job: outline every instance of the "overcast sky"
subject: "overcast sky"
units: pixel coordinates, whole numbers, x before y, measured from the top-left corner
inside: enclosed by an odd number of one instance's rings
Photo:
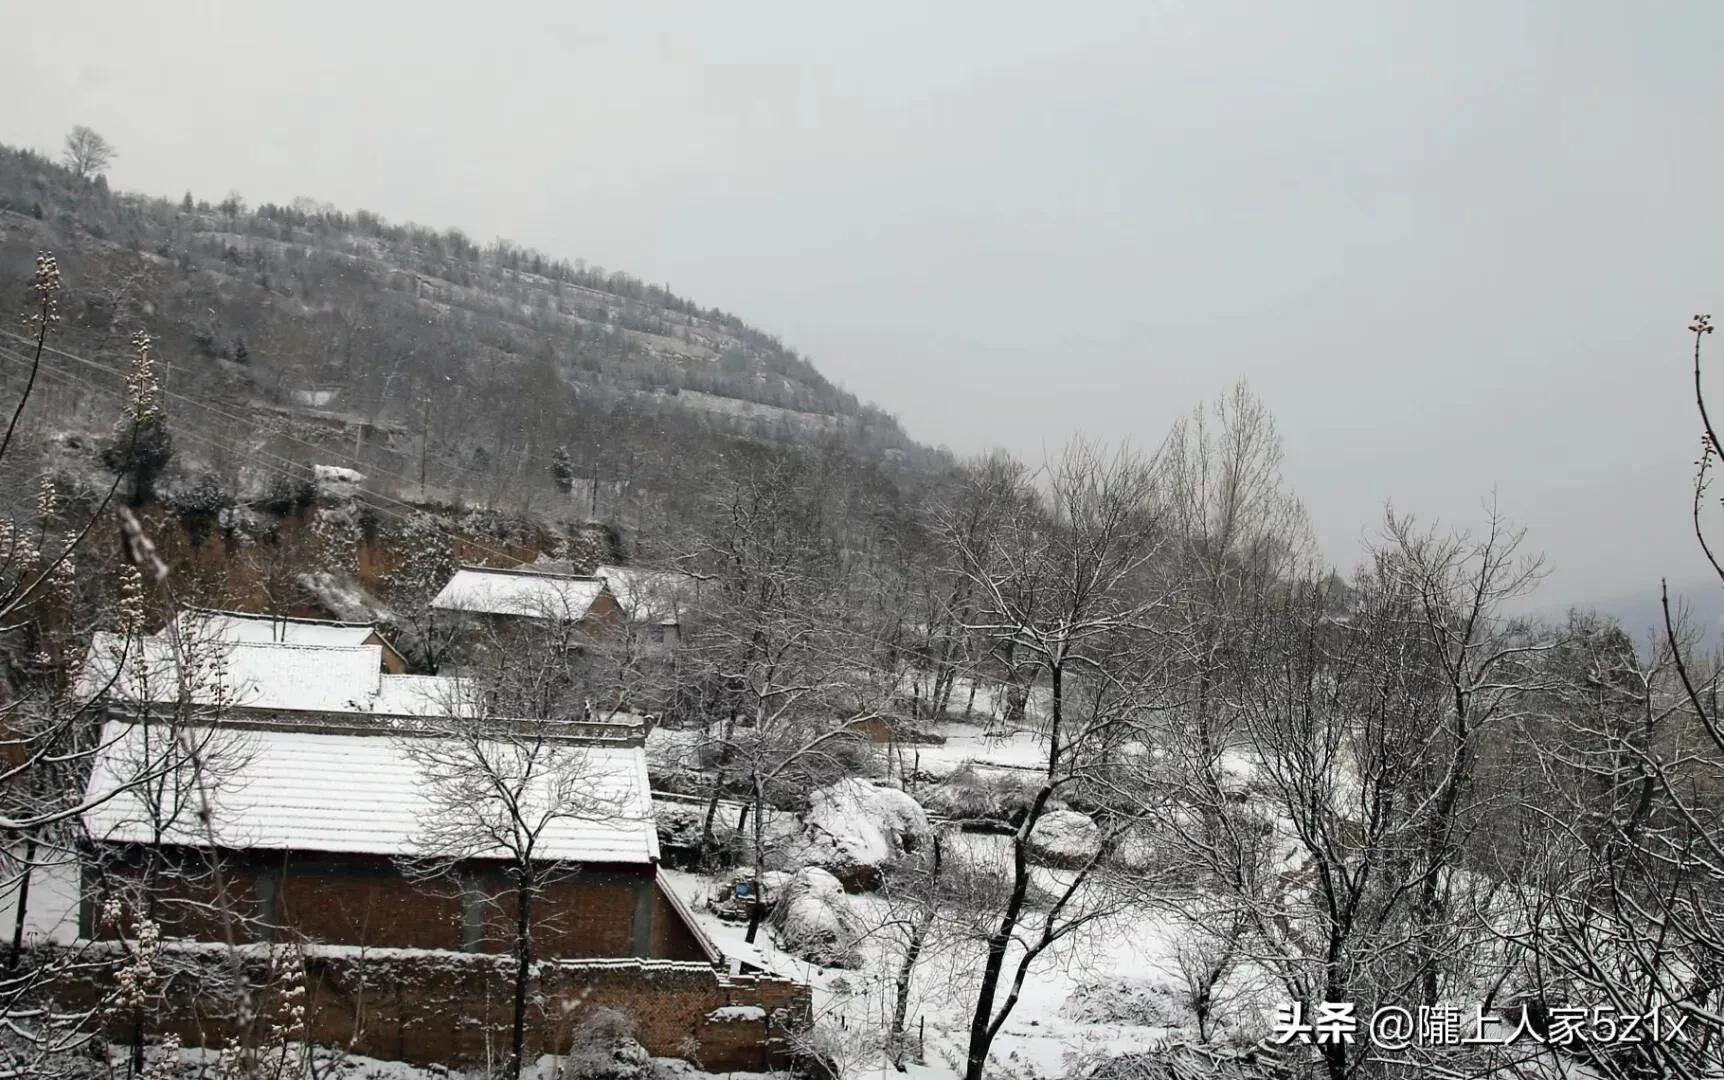
[[[70,124],[91,124],[119,147],[110,180],[122,189],[217,199],[233,188],[255,203],[304,195],[629,271],[778,333],[838,382],[898,414],[914,438],[965,453],[1000,445],[1036,459],[1075,432],[1154,445],[1176,416],[1244,376],[1269,403],[1285,434],[1289,471],[1331,560],[1350,566],[1385,504],[1464,523],[1492,491],[1554,563],[1545,605],[1601,601],[1703,576],[1683,522],[1698,430],[1685,396],[1684,324],[1720,298],[1724,4],[1664,3],[1067,3],[318,4],[61,3],[8,5],[0,80],[0,140],[53,152]]]

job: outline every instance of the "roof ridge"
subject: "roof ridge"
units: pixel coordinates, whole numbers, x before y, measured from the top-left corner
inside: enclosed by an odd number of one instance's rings
[[[512,568],[490,567],[471,564],[463,564],[458,567],[457,572],[468,571],[483,573],[510,574],[520,576],[553,578],[576,581],[604,581],[602,577],[595,574],[575,574],[552,571],[536,570],[524,565]]]
[[[376,628],[377,623],[373,621],[326,619],[318,619],[309,617],[282,615],[264,612],[249,612],[239,610],[197,606],[193,605],[182,608],[176,615],[195,614],[223,615],[249,619],[331,626]]]
[[[225,647],[238,648],[251,648],[331,651],[382,650],[382,645],[364,643],[351,645],[342,645],[315,643],[275,641],[259,641],[237,640],[217,642]]]

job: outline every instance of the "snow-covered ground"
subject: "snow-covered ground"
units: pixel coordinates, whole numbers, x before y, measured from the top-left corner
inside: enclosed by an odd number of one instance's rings
[[[1149,998],[1171,1000],[1177,935],[1162,918],[1136,913],[1097,926],[1093,933],[1052,949],[1033,966],[1021,998],[993,1046],[997,1075],[1027,1077],[1069,1076],[1076,1061],[1099,1054],[1110,1056],[1148,1049],[1178,1032],[1168,1026],[1108,1018],[1111,1003]],[[716,880],[693,873],[666,871],[663,875],[725,954],[808,982],[813,987],[816,1023],[838,1047],[846,1077],[901,1076],[880,1054],[895,1001],[895,980],[899,953],[887,930],[877,930],[860,944],[863,962],[856,970],[822,967],[779,949],[764,926],[753,945],[744,941],[746,926],[718,919],[703,904]],[[916,968],[907,1023],[913,1044],[918,1032],[927,1033],[922,1062],[909,1065],[909,1076],[942,1080],[961,1074],[981,957],[978,945],[938,947]],[[863,925],[879,928],[889,922],[884,899],[865,894],[849,896]],[[1003,838],[957,833],[954,844],[969,857],[986,859],[997,855]],[[1165,1011],[1172,1024],[1182,1023],[1171,1003]],[[1047,883],[1056,884],[1057,871],[1045,870]]]
[[[945,742],[938,744],[906,745],[902,749],[908,766],[924,775],[941,778],[967,763],[986,768],[1033,770],[1046,765],[1047,739],[1037,728],[1046,711],[1048,690],[1042,687],[1033,688],[1028,698],[1024,723],[1008,727],[1004,720],[1003,694],[997,685],[984,682],[975,685],[973,697],[969,682],[960,679],[948,705],[948,714],[959,718],[935,724],[934,730]]]
[[[946,741],[942,744],[928,744],[902,748],[911,767],[923,774],[942,778],[966,763],[995,768],[1034,769],[1045,764],[1048,740],[1040,733],[1028,730],[1002,731],[996,726],[947,721],[935,729]]]
[[[62,944],[72,943],[77,938],[81,900],[80,895],[79,867],[69,854],[42,850],[37,853],[37,864],[31,872],[24,930],[25,944],[47,941]],[[21,869],[15,860],[22,850],[11,855],[0,855],[8,861],[3,875],[6,886],[0,889],[0,927],[8,944],[15,924],[21,881]]]
[[[1179,926],[1171,917],[1134,907],[1049,948],[1032,967],[1015,1008],[993,1045],[990,1075],[1023,1078],[1072,1076],[1086,1061],[1153,1049],[1169,1039],[1187,1038],[1192,1017],[1179,1000]],[[721,879],[684,871],[661,872],[726,956],[806,981],[814,988],[815,1016],[823,1050],[834,1055],[845,1077],[903,1077],[884,1056],[886,1037],[896,1001],[896,979],[902,951],[902,918],[894,919],[888,898],[876,893],[841,894],[835,902],[849,905],[863,930],[856,967],[824,967],[780,947],[772,924],[762,925],[754,943],[745,942],[746,925],[721,919],[705,903],[722,885]],[[915,972],[906,1021],[914,1058],[919,1037],[926,1038],[906,1075],[919,1080],[945,1080],[962,1074],[982,961],[982,944],[955,934],[935,935]],[[1014,777],[1033,785],[1037,770],[1044,767],[1048,741],[1034,726],[1045,708],[1044,694],[1032,696],[1025,725],[1007,730],[994,694],[978,686],[969,718],[937,725],[943,744],[902,744],[905,768],[926,779],[943,780],[962,769],[982,774],[981,795],[1014,788]],[[1009,863],[1009,839],[994,834],[958,832],[948,827],[943,833],[947,857],[1003,872]],[[1046,846],[1086,854],[1094,848],[1094,826],[1075,813],[1045,835]],[[694,733],[658,731],[648,745],[655,767],[689,762]],[[1070,881],[1069,872],[1040,864],[1033,868],[1032,894],[1055,895]],[[1002,1000],[1021,953],[1013,948],[999,993]],[[970,690],[962,685],[953,695],[952,713],[962,713]],[[937,815],[973,816],[960,809],[936,810]],[[959,781],[965,792],[978,785],[971,779]],[[851,808],[837,818],[862,816]],[[935,790],[918,788],[919,799]]]

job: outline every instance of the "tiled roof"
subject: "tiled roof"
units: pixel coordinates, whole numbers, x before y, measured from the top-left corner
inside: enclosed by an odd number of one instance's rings
[[[697,584],[696,579],[682,573],[630,567],[598,566],[594,575],[604,580],[626,615],[631,621],[673,624],[679,621],[681,610],[691,602]]]
[[[270,615],[193,608],[181,611],[157,636],[170,637],[176,633],[183,637],[230,642],[279,643],[305,645],[354,646],[364,644],[378,630],[370,623],[290,618]]]
[[[605,582],[599,578],[477,567],[462,567],[432,601],[433,608],[477,613],[575,621],[584,617],[605,587]]]
[[[185,728],[179,744],[197,746],[204,777],[195,783],[189,762],[170,772],[180,790],[206,796],[212,809],[208,832],[194,811],[202,798],[181,799],[187,807],[165,830],[163,843],[215,847],[404,856],[438,854],[423,847],[424,830],[437,811],[428,794],[435,789],[412,747],[448,753],[455,741],[434,737],[215,727]],[[563,810],[544,826],[536,850],[547,861],[650,863],[659,857],[644,755],[640,746],[596,746],[554,742],[542,744],[534,761],[536,777],[562,777],[561,787],[586,793],[578,810],[562,799]],[[157,724],[147,736],[142,725],[122,720],[108,721],[89,784],[85,823],[93,839],[148,844],[154,835],[145,803],[128,784],[161,758],[165,729]],[[518,769],[520,751],[503,742],[482,743],[487,760]],[[462,851],[469,858],[505,858],[500,849]]]
[[[436,676],[402,676],[382,674],[380,645],[310,645],[197,638],[132,637],[100,631],[94,635],[79,685],[80,698],[103,697],[122,704],[165,704],[221,705],[265,711],[302,711],[426,715],[447,714],[459,702],[471,702],[475,691],[467,680]]]

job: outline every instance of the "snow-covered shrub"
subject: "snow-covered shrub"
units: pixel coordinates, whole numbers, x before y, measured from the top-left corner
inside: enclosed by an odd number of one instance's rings
[[[170,471],[157,484],[157,497],[165,506],[177,514],[193,545],[201,545],[233,500],[213,471],[199,469],[195,471]]]
[[[249,506],[236,505],[223,508],[217,515],[217,525],[241,542],[255,542],[263,539],[273,532],[277,524],[276,519]]]
[[[1087,816],[1072,810],[1053,810],[1045,813],[1037,820],[1027,839],[1026,850],[1032,862],[1064,868],[1080,868],[1096,856],[1101,844],[1100,828]]]
[[[348,467],[322,465],[312,465],[313,479],[320,493],[325,493],[347,497],[353,494],[355,488],[364,483],[365,475]]]
[[[1261,1080],[1288,1075],[1289,1069],[1259,1048],[1237,1050],[1198,1045],[1188,1042],[1170,1042],[1147,1050],[1118,1055],[1104,1048],[1094,1053],[1078,1056],[1069,1075],[1088,1080],[1142,1080],[1176,1077],[1182,1080]]]
[[[783,888],[782,894],[770,917],[781,947],[822,966],[857,967],[862,963],[857,945],[864,928],[839,880],[826,870],[810,866],[797,871]]]
[[[682,851],[691,851],[699,845],[703,835],[705,814],[703,809],[697,806],[660,800],[654,802],[653,815],[661,848]],[[715,834],[719,826],[715,820]]]
[[[1004,822],[1019,822],[1027,812],[1040,781],[1034,775],[1014,770],[980,770],[971,763],[964,763],[937,785],[918,792],[918,799],[929,812],[959,820],[996,820]]]
[[[305,509],[315,500],[316,490],[309,473],[290,475],[283,472],[247,466],[241,470],[240,497],[255,508],[281,516],[288,516]]]
[[[796,864],[826,868],[852,889],[877,888],[882,872],[901,857],[924,846],[931,835],[925,810],[911,797],[898,789],[878,787],[856,778],[848,778],[814,792],[804,821],[805,833],[801,848],[790,853]]]
[[[1061,1017],[1081,1023],[1177,1028],[1189,1021],[1189,1014],[1181,1000],[1180,992],[1168,978],[1115,976],[1081,984],[1075,988],[1060,1009]]]
[[[215,515],[232,503],[232,499],[217,475],[210,470],[198,469],[173,472],[163,478],[158,488],[159,498],[166,506],[182,515]]]
[[[884,1034],[879,1024],[869,1022],[858,1015],[853,1022],[840,1024],[829,1017],[804,1030],[790,1033],[790,1044],[798,1066],[797,1073],[812,1080],[843,1080],[853,1076],[894,1075],[883,1066]]]
[[[557,1075],[568,1080],[628,1080],[653,1075],[653,1063],[650,1056],[637,1040],[634,1020],[620,1010],[600,1006],[584,1016],[571,1031],[570,1046]]]
[[[295,575],[296,584],[337,618],[353,621],[392,621],[393,615],[386,606],[376,600],[348,574],[338,574],[323,569]]]
[[[154,498],[157,481],[174,457],[174,447],[162,402],[162,392],[154,367],[152,352],[153,342],[148,334],[138,330],[133,336],[134,359],[126,375],[126,397],[122,418],[116,423],[112,439],[102,455],[104,465],[113,471],[130,477],[132,505],[141,505]]]

